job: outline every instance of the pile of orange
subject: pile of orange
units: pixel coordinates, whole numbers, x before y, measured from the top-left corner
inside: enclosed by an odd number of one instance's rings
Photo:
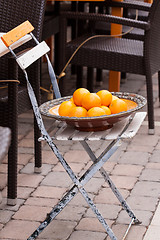
[[[76,117],[90,117],[120,113],[120,112],[127,111],[127,106],[126,102],[121,99],[117,97],[112,95],[108,90],[101,90],[96,93],[90,93],[87,89],[83,88],[79,88],[73,93],[73,97],[70,100],[62,102],[59,108],[59,115],[61,116]]]

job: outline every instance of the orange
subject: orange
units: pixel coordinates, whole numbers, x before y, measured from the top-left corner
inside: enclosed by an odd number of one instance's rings
[[[97,94],[101,99],[101,104],[105,106],[109,106],[112,100],[112,94],[107,90],[101,90],[97,92]]]
[[[73,96],[71,99],[68,100],[71,101],[74,103],[73,98]]]
[[[119,112],[127,111],[127,106],[126,102],[125,102],[121,99],[118,98],[118,99],[113,100],[110,105],[109,107],[111,111],[112,114],[121,113]]]
[[[82,98],[84,95],[85,94],[90,92],[85,88],[78,88],[78,89],[74,91],[73,95],[73,99],[74,103],[78,106],[82,106]]]
[[[87,117],[87,110],[84,108],[79,106],[75,106],[77,107],[72,108],[70,112],[69,117]]]
[[[112,101],[116,99],[118,99],[118,97],[113,95],[112,96]]]
[[[83,107],[88,110],[93,107],[100,107],[101,105],[101,100],[99,96],[95,93],[88,93],[84,94],[84,95],[82,99],[82,107]]]
[[[70,101],[66,101],[62,102],[59,108],[58,112],[60,116],[69,116],[69,114],[72,108],[76,106],[73,102],[69,100]]]
[[[105,106],[101,106],[101,108],[105,111],[106,115],[110,115],[111,113],[111,109],[110,111],[109,107]]]
[[[104,110],[100,107],[94,107],[90,109],[89,109],[87,113],[88,117],[93,117],[97,116],[106,115],[105,110]]]

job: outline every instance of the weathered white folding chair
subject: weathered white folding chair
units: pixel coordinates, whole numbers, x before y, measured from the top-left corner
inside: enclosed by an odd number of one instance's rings
[[[64,118],[50,113],[50,109],[54,106],[71,97],[61,98],[56,78],[51,64],[47,55],[46,54],[49,50],[48,46],[44,42],[40,43],[37,41],[31,32],[33,30],[33,26],[27,21],[21,25],[4,35],[3,35],[2,40],[15,58],[18,64],[23,71],[27,82],[28,91],[38,125],[42,135],[40,139],[46,141],[70,177],[74,184],[74,185],[52,210],[47,216],[46,218],[40,225],[31,235],[28,239],[35,239],[47,226],[64,208],[74,197],[79,192],[80,192],[105,229],[111,240],[118,240],[118,239],[110,228],[89,196],[84,187],[84,186],[93,176],[98,171],[99,171],[123,207],[126,211],[131,219],[130,223],[122,240],[125,239],[132,224],[139,224],[140,222],[137,218],[104,169],[103,166],[119,147],[122,139],[132,138],[137,132],[146,115],[146,112],[136,112],[132,118],[132,113],[141,108],[146,104],[146,100],[141,96],[134,94],[125,94],[117,93],[119,97],[134,99],[138,106],[133,110],[128,110],[127,112],[128,118],[125,113],[121,113],[114,116],[115,122],[117,120],[118,122],[108,129],[101,131],[93,132],[95,131],[79,131],[79,127],[84,120],[83,126],[91,127],[95,123],[91,123],[88,118],[79,118],[80,122],[77,123],[77,118]],[[46,55],[48,63],[49,72],[54,92],[56,99],[43,104],[39,108],[32,88],[28,78],[26,68],[43,55]],[[79,180],[76,175],[66,161],[55,144],[53,140],[75,141],[79,141],[85,149],[93,163],[87,170]],[[12,44],[25,35],[28,33],[37,45],[32,49],[17,57],[12,48]],[[58,120],[63,120],[65,124],[61,124],[61,122],[55,121],[55,127],[54,136],[51,137],[47,132],[44,126],[40,111],[45,115],[56,118]],[[95,155],[87,142],[96,140],[110,141],[108,145],[98,158]],[[103,116],[103,123],[104,128],[108,128],[110,116]],[[66,124],[67,120],[69,124],[74,123],[77,129]],[[100,117],[94,117],[94,119],[100,119]],[[122,118],[123,120],[118,121],[118,120]]]

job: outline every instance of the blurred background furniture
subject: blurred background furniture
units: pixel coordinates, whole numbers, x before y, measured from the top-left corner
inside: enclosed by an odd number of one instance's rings
[[[136,9],[123,8],[123,17],[126,17],[132,19],[136,19],[143,21],[147,21],[148,15],[149,12],[140,10],[136,14]],[[111,27],[111,23],[107,22],[98,22],[98,20],[95,24],[95,30],[96,34],[110,34]],[[140,29],[134,28],[126,35],[124,35],[121,37],[128,38],[138,40],[143,40],[144,38],[144,30]],[[97,12],[103,13],[107,12],[108,15],[110,12],[108,7],[106,10],[105,4],[102,3],[104,2],[93,2],[92,6],[93,4],[94,12],[98,4],[98,8],[101,10]],[[103,69],[97,69],[96,81],[96,85],[97,83],[101,83],[97,85],[101,85],[103,80],[102,75],[103,77],[102,70]],[[121,75],[119,78],[119,86],[120,84],[122,79],[127,79],[127,74],[125,73],[121,73]],[[128,26],[122,26],[122,34],[123,34],[130,30],[130,27]],[[110,83],[110,89],[114,91],[115,91],[114,85],[111,85],[112,83],[112,77]],[[152,0],[150,0],[148,1],[145,2],[152,3]],[[141,4],[143,4],[143,1],[141,1]],[[150,6],[152,5],[147,5]],[[138,13],[138,17],[137,15]]]
[[[7,152],[9,147],[11,135],[11,132],[9,128],[3,127],[0,126],[0,165]],[[0,204],[2,200],[1,191],[0,189],[0,191]]]
[[[8,67],[8,59],[9,58],[8,54],[0,58],[0,79],[19,79],[20,83],[19,87],[16,83],[12,83],[8,84],[8,88],[0,88],[0,125],[10,128],[12,132],[11,145],[9,149],[8,158],[8,204],[12,205],[16,205],[17,189],[17,160],[18,130],[18,124],[17,119],[18,115],[26,111],[27,110],[31,109],[31,105],[26,88],[26,82],[22,73],[20,69],[18,74],[12,63],[13,59],[10,59],[10,63]],[[41,39],[45,8],[46,0],[30,0],[26,1],[22,0],[0,0],[0,18],[1,22],[0,27],[0,32],[7,32],[12,29],[26,20],[29,20],[35,28],[33,33],[40,42]],[[30,80],[35,92],[38,101],[40,104],[40,61],[38,61],[28,68],[29,76]],[[34,120],[34,132],[35,166],[35,171],[39,172],[41,167],[41,145],[38,139],[40,137],[40,133],[36,123]],[[32,47],[31,40],[27,45],[28,47]],[[23,50],[23,47],[20,48]]]
[[[122,7],[141,10],[149,12],[149,14],[147,22],[125,18],[109,16],[111,15],[88,13],[78,13],[66,12],[61,14],[61,37],[64,41],[60,49],[61,50],[62,66],[64,66],[66,62],[76,49],[88,36],[95,35],[94,31],[85,36],[81,36],[66,44],[66,23],[67,19],[78,19],[92,21],[96,23],[97,21],[102,22],[104,21],[133,27],[144,30],[144,41],[140,41],[124,38],[109,38],[103,37],[99,38],[95,38],[84,44],[76,54],[72,60],[71,63],[76,65],[109,70],[132,73],[143,75],[146,77],[148,108],[148,113],[149,133],[154,135],[154,121],[153,98],[152,79],[152,75],[160,70],[160,57],[159,46],[160,30],[159,32],[160,9],[159,0],[155,0],[152,6],[138,1],[131,1],[117,2],[111,1],[111,6],[118,7]],[[88,86],[92,81],[93,79],[88,78]],[[65,80],[61,79],[60,82]]]
[[[114,7],[115,5],[116,7],[116,1],[110,1],[108,0],[104,2],[102,1],[96,2],[98,1],[86,2],[78,2],[76,7],[75,7],[74,11],[78,11],[82,12],[87,10],[86,9],[90,12],[100,13],[105,14],[110,14],[118,16],[122,16],[126,17],[135,19],[136,15],[136,10],[134,9],[129,9],[124,7],[122,12],[122,8]],[[120,25],[114,24],[107,22],[101,22],[97,21],[93,24],[89,24],[89,28],[92,27],[92,30],[90,28],[90,32],[92,31],[96,34],[106,34],[110,35],[110,34],[114,35],[118,34],[123,33],[129,30],[131,28],[128,26],[123,26],[121,27]],[[121,74],[110,70],[109,75],[109,87],[111,91],[119,91],[120,87],[120,79],[122,78],[126,78],[126,74],[125,73],[121,73]],[[140,40],[143,40],[144,30],[133,28],[132,31],[125,35],[123,37]],[[76,86],[77,88],[82,85],[83,71],[82,66],[76,66],[77,68],[77,84]],[[83,22],[85,24],[77,24],[76,31],[77,29],[78,35],[72,37],[74,38],[81,35],[83,35],[86,31],[86,25],[84,19]],[[102,75],[102,69],[97,69],[96,78],[96,85],[99,86],[101,85],[103,80]],[[141,20],[146,21],[148,16],[148,12],[146,11],[139,10],[138,13],[138,20]],[[94,79],[94,69],[92,68],[88,68],[87,71],[90,78]],[[88,84],[88,89],[89,87],[92,92],[93,89],[92,80],[92,84]],[[78,19],[79,20],[76,19],[77,22],[82,22],[82,20]],[[148,0],[145,2],[152,2],[152,0]],[[141,0],[140,5],[144,2]],[[73,74],[76,71],[72,71]],[[150,6],[150,4],[147,5]],[[119,5],[119,0],[118,3]]]
[[[68,1],[59,1],[47,0],[46,2],[46,6],[44,19],[42,36],[42,40],[45,40],[50,47],[51,50],[49,54],[50,59],[52,62],[54,66],[55,74],[58,70],[58,64],[59,60],[58,45],[60,40],[59,39],[59,15],[60,11],[71,11],[72,9],[72,3]]]

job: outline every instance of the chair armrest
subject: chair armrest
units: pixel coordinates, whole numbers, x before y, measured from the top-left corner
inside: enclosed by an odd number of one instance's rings
[[[76,12],[71,12],[67,11],[69,12],[61,12],[61,16],[62,18],[71,19],[79,19],[83,20],[98,21],[113,23],[129,26],[142,29],[145,30],[149,30],[150,26],[151,25],[147,22],[136,20],[120,17],[103,14],[92,13]]]
[[[123,2],[119,2],[111,0],[110,1],[110,6],[113,7],[120,7],[134,9],[145,11],[149,12],[152,4],[140,1],[124,0]]]
[[[20,81],[18,80],[0,80],[0,83],[15,83],[20,84]]]

